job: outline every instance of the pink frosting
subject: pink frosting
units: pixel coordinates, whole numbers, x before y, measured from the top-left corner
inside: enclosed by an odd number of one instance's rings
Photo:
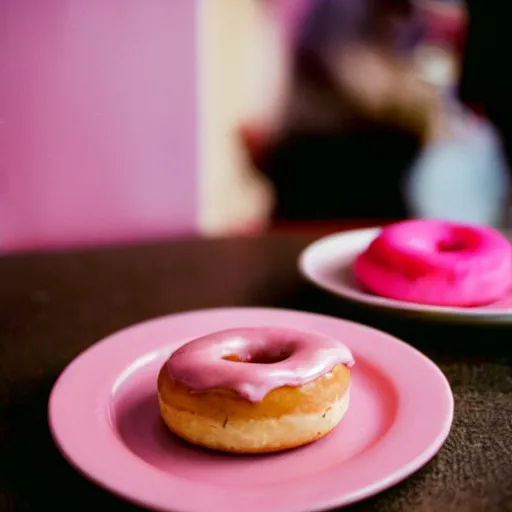
[[[261,401],[270,390],[285,386],[299,386],[315,380],[321,376],[328,373],[338,364],[354,365],[354,361],[350,350],[339,341],[317,334],[303,332],[287,328],[270,327],[266,328],[245,328],[225,330],[196,339],[184,345],[172,354],[167,363],[167,369],[171,378],[186,386],[189,390],[198,392],[218,388],[226,388],[234,390],[242,397],[252,402]],[[234,357],[242,361],[233,361],[225,358]]]
[[[473,306],[491,303],[503,297],[512,286],[512,246],[506,238],[491,228],[471,226],[436,220],[414,220],[398,223],[384,228],[380,234],[357,259],[354,270],[357,278],[370,291],[386,297],[413,302],[443,306]]]

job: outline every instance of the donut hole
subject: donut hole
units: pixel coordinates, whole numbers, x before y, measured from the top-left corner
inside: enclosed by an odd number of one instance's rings
[[[453,239],[449,240],[442,240],[438,242],[437,246],[437,250],[442,253],[447,253],[460,252],[468,249],[468,245],[466,242],[459,239]]]
[[[478,231],[472,228],[462,227],[454,227],[443,234],[440,238],[436,245],[439,253],[455,253],[465,251],[473,251],[477,249],[481,246],[481,237]]]
[[[288,359],[291,355],[291,353],[287,351],[283,350],[281,351],[272,352],[270,351],[263,351],[255,352],[245,357],[240,356],[236,354],[232,354],[222,358],[227,361],[242,363],[259,364],[272,364],[279,363]]]

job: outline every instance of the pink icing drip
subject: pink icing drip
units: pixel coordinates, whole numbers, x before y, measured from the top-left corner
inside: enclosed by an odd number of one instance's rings
[[[287,328],[269,327],[232,329],[214,333],[194,340],[184,345],[171,356],[167,363],[167,368],[170,377],[184,385],[192,391],[200,392],[216,388],[226,388],[234,390],[242,397],[252,402],[261,401],[270,390],[285,386],[299,386],[315,380],[321,376],[328,373],[338,364],[345,364],[350,367],[355,362],[349,349],[337,340],[313,333],[307,333]],[[223,358],[234,356],[246,362],[229,361]],[[263,358],[277,362],[267,363],[250,362]]]

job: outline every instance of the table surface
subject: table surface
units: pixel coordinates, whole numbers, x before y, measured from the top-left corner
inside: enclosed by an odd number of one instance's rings
[[[88,510],[126,511],[135,509],[91,484],[69,467],[53,445],[46,422],[47,399],[52,385],[60,372],[78,354],[97,340],[119,329],[143,320],[180,311],[223,306],[274,306],[321,312],[359,320],[392,332],[416,346],[438,363],[450,381],[456,400],[454,425],[448,440],[438,455],[423,469],[396,487],[348,509],[367,511],[512,511],[512,352],[510,344],[510,328],[431,325],[380,315],[332,299],[302,281],[296,270],[297,255],[315,236],[295,233],[262,237],[219,240],[188,240],[134,247],[63,253],[5,257],[0,262],[0,509],[17,511]]]

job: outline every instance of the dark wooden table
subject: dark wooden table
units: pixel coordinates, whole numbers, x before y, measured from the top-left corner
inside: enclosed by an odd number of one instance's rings
[[[89,483],[68,466],[52,443],[46,421],[47,400],[52,385],[60,372],[81,351],[104,336],[126,326],[149,318],[185,310],[223,306],[273,306],[315,311],[363,320],[400,336],[421,349],[440,365],[450,381],[456,398],[455,422],[448,441],[435,459],[407,481],[351,509],[367,511],[512,511],[512,357],[510,328],[427,325],[380,315],[335,301],[304,283],[296,272],[296,258],[301,249],[313,239],[313,235],[281,234],[267,237],[209,241],[190,240],[134,247],[57,254],[5,257],[0,261],[0,510],[27,511],[68,510],[129,511],[133,508]]]

